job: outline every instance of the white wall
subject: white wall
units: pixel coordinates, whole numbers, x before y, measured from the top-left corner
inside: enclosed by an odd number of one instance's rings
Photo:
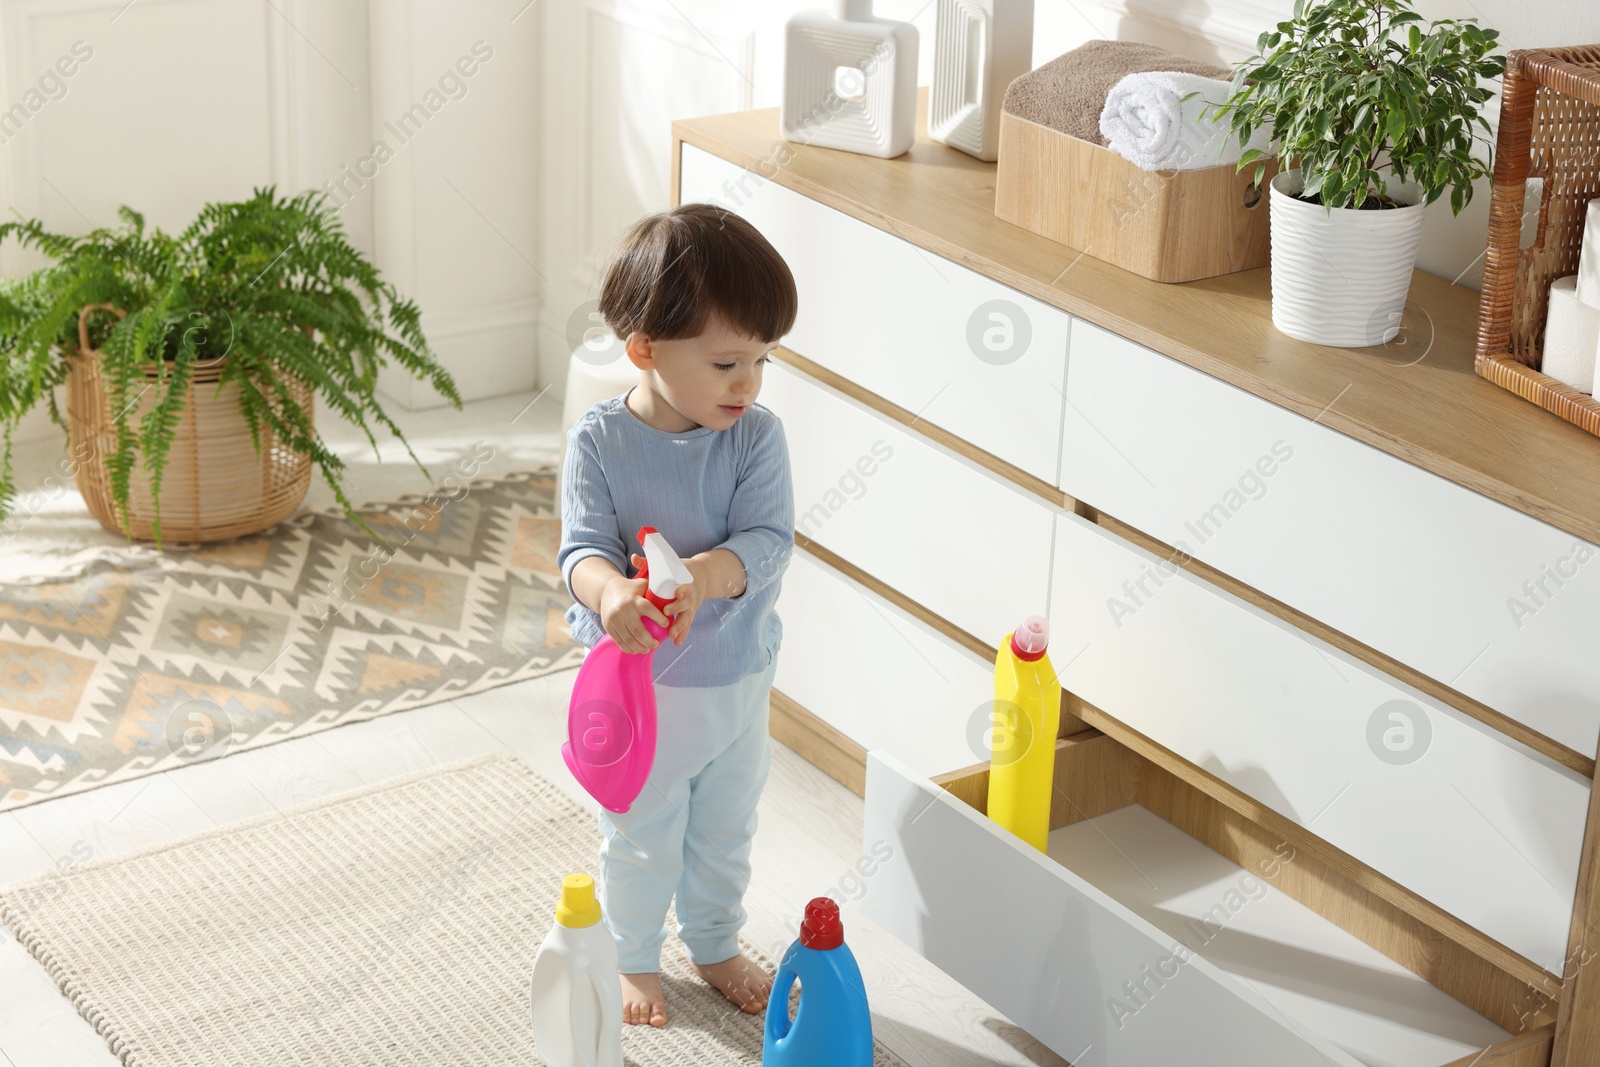
[[[148,225],[176,233],[206,201],[247,198],[255,186],[276,184],[280,193],[329,188],[348,236],[404,294],[418,301],[429,341],[468,398],[528,389],[535,385],[539,284],[536,223],[538,18],[506,0],[65,0],[0,0],[0,111],[23,103],[27,118],[0,130],[0,209],[6,217],[40,217],[48,229],[77,234],[117,224],[116,207],[125,203],[145,213]],[[385,375],[381,389],[401,406],[429,406],[440,399],[402,375]],[[47,92],[30,95],[77,43],[92,55]],[[10,275],[34,269],[45,261],[9,242],[0,251],[0,271]],[[490,58],[468,63],[474,73],[440,91],[439,82],[460,56],[472,59],[475,40]],[[384,125],[420,102],[415,135],[404,141]],[[37,416],[23,429],[22,440],[54,432]],[[377,141],[386,140],[393,156],[378,167],[372,158]]]
[[[377,263],[402,290],[413,294],[423,310],[426,334],[468,399],[533,389],[537,378],[537,325],[543,284],[538,252],[538,18],[523,0],[372,0],[367,6],[372,96],[369,142],[393,150],[394,158],[380,166],[370,188]],[[385,377],[386,391],[412,407],[435,406],[438,396],[401,373]]]
[[[597,294],[597,256],[635,217],[668,204],[670,119],[779,105],[781,93],[783,22],[795,10],[827,4],[766,0],[745,4],[676,0],[666,8],[645,0],[540,0],[545,21],[543,243],[551,265],[541,333],[541,383],[564,383],[567,320]],[[1138,39],[1228,66],[1253,54],[1255,36],[1292,12],[1293,0],[1035,0],[1035,67],[1092,38]],[[1427,19],[1473,17],[1500,30],[1503,48],[1520,48],[1600,41],[1600,3],[1510,0],[1417,0],[1417,8]],[[1487,182],[1459,217],[1452,217],[1447,200],[1429,207],[1419,267],[1465,285],[1478,285],[1487,224]],[[931,81],[935,5],[927,0],[877,0],[877,15],[913,21],[920,31],[919,85]],[[1487,116],[1494,125],[1499,104],[1491,103]]]
[[[74,233],[114,223],[117,204],[130,203],[168,231],[180,229],[206,200],[245,197],[254,185],[276,182],[282,191],[332,187],[351,238],[403,292],[420,302],[428,337],[469,398],[549,386],[552,403],[564,389],[569,324],[597,294],[599,258],[631,222],[668,205],[672,119],[778,105],[784,21],[796,10],[824,4],[774,0],[128,0],[0,0],[0,110],[24,101],[78,40],[94,51],[12,135],[0,136],[0,212],[42,217],[48,227]],[[1137,38],[1224,64],[1249,55],[1255,35],[1291,10],[1293,0],[1036,0],[1035,66],[1095,37]],[[1417,0],[1426,17],[1474,17],[1500,28],[1507,48],[1600,41],[1600,4],[1487,0]],[[1428,271],[1476,285],[1485,232],[1487,195],[1483,190],[1458,220],[1442,202],[1431,207],[1419,264]],[[935,5],[928,0],[878,0],[878,14],[914,21],[921,35],[919,83],[931,81]],[[384,393],[406,406],[428,406],[438,399],[400,375],[383,379]],[[430,96],[435,105],[420,128],[402,141],[387,124]],[[10,244],[0,251],[0,271],[13,274],[39,265]],[[440,81],[463,56],[473,70],[450,95],[438,92]],[[380,140],[391,156],[379,166],[374,156]]]

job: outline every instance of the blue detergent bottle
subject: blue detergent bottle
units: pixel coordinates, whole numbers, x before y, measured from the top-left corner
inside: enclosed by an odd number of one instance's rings
[[[874,1052],[869,1005],[860,970],[851,950],[844,943],[838,904],[828,897],[816,897],[807,904],[799,938],[783,955],[766,1008],[762,1067],[872,1067]],[[794,1020],[789,1019],[790,990],[797,978],[802,986]]]

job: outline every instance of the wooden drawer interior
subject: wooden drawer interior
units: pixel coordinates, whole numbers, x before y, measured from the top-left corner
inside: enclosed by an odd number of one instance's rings
[[[1089,722],[1136,750],[1176,755],[1169,768],[1192,766],[1254,800],[1257,809],[1307,829],[1430,905],[1419,910],[1441,933],[1511,950],[1529,975],[1560,970],[1566,952],[1591,784],[1590,779],[1183,569],[1163,576],[1161,559],[1075,514],[1058,521],[1050,606],[1052,659],[1064,689],[1105,714]]]
[[[1105,734],[1076,724],[1073,733],[1057,738],[1049,856],[1248,986],[1305,1032],[1322,1034],[1367,1067],[1409,1067],[1473,1062],[1547,1064],[1556,1006],[1549,998],[1531,998],[1525,984],[1464,947],[1406,927],[1404,915],[1318,858],[1326,844],[1271,833]],[[932,782],[979,813],[985,812],[990,765],[981,763],[933,777]],[[1132,1018],[1142,1007],[1137,986],[1122,998]]]

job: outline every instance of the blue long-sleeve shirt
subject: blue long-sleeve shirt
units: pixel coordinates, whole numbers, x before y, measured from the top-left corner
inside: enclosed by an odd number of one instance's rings
[[[781,421],[771,410],[756,402],[731,427],[718,431],[704,426],[674,434],[651,427],[625,406],[630,390],[590,408],[568,432],[561,491],[562,541],[556,560],[571,595],[573,567],[586,556],[602,555],[628,577],[637,576],[628,555],[643,552],[636,538],[641,525],[656,527],[682,559],[716,548],[730,549],[743,562],[747,583],[740,597],[712,597],[709,589],[680,647],[664,638],[653,654],[653,676],[661,685],[691,687],[726,685],[765,667],[781,642],[782,625],[774,607],[794,545],[794,502],[788,451]],[[575,641],[590,648],[605,634],[598,614],[573,596],[574,604],[564,613]]]

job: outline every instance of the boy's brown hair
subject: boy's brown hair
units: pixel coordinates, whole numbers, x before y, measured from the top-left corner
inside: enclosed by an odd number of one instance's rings
[[[689,203],[639,220],[624,236],[606,264],[598,309],[606,322],[623,341],[636,330],[658,340],[676,340],[700,335],[714,312],[736,330],[769,344],[792,330],[798,307],[796,286],[787,264],[763,235],[741,216],[711,203]]]

